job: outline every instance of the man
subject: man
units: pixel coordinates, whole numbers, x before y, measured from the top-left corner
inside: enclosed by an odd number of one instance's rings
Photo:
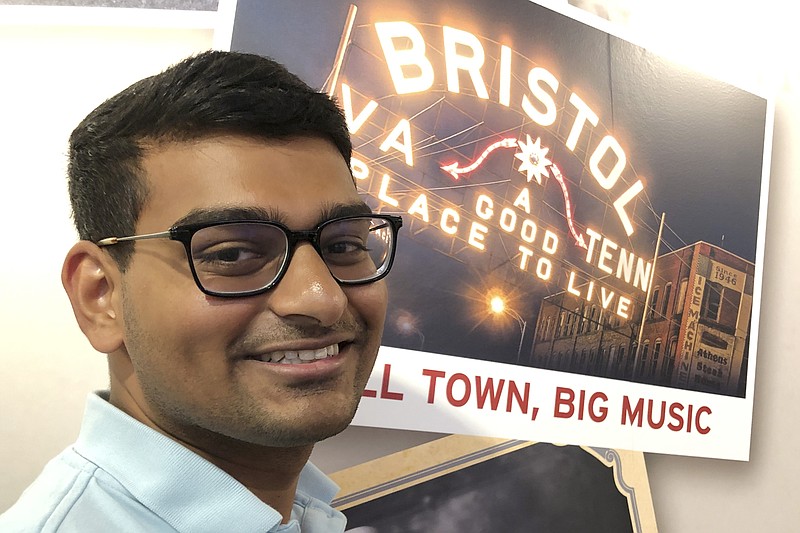
[[[334,103],[271,60],[248,54],[209,52],[188,59],[158,75],[142,80],[100,105],[70,136],[69,189],[75,222],[81,239],[68,253],[61,276],[79,325],[95,349],[109,355],[110,390],[89,397],[79,440],[54,460],[0,521],[0,531],[196,532],[343,531],[345,517],[329,506],[337,487],[308,461],[314,443],[340,432],[351,421],[377,354],[388,300],[383,279],[391,267],[400,218],[374,214],[359,197],[349,169],[351,146],[344,117]]]

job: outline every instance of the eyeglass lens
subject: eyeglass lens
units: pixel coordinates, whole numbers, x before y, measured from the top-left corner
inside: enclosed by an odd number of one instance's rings
[[[259,290],[272,284],[282,273],[289,253],[289,238],[281,227],[263,223],[229,223],[202,228],[195,233],[191,241],[191,252],[193,264],[198,280],[206,290],[218,293],[235,293]],[[318,238],[318,250],[333,276],[340,282],[364,282],[380,276],[387,269],[392,250],[393,232],[389,222],[381,218],[358,217],[332,221],[321,228]]]

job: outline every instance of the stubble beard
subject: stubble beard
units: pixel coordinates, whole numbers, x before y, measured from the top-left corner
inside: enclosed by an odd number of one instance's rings
[[[283,417],[266,411],[255,402],[249,401],[245,393],[200,406],[181,397],[173,382],[179,378],[161,375],[148,362],[171,356],[160,351],[158,339],[139,323],[134,306],[128,298],[123,298],[126,336],[125,343],[143,398],[133,400],[145,403],[139,406],[157,427],[177,440],[205,448],[200,442],[233,440],[264,447],[293,447],[310,445],[340,433],[350,424],[355,414],[364,388],[371,372],[379,342],[369,342],[363,324],[342,322],[337,328],[358,328],[357,342],[353,347],[361,351],[350,394],[339,404],[334,412],[324,412],[312,417],[314,423],[302,423],[308,416]],[[298,394],[311,401],[316,394],[320,396],[319,402],[325,402],[324,394],[328,389],[324,382],[298,388]],[[263,343],[265,337],[277,338],[273,333],[248,336],[240,345]],[[299,335],[303,335],[299,331],[288,335]],[[285,398],[289,404],[293,398]]]

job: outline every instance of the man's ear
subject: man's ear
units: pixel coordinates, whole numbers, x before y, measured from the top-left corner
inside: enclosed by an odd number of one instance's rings
[[[68,252],[63,265],[61,278],[80,328],[95,349],[103,353],[111,353],[119,349],[124,341],[121,309],[118,308],[121,302],[120,295],[116,291],[120,290],[120,272],[115,262],[99,247],[88,241],[79,241]]]

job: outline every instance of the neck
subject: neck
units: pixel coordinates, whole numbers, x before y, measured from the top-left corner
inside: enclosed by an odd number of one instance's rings
[[[307,462],[313,449],[313,445],[290,448],[270,448],[232,440],[205,445],[203,449],[183,440],[177,439],[172,435],[168,435],[229,474],[245,486],[262,501],[278,511],[282,516],[284,524],[290,519],[291,513],[300,473]]]

